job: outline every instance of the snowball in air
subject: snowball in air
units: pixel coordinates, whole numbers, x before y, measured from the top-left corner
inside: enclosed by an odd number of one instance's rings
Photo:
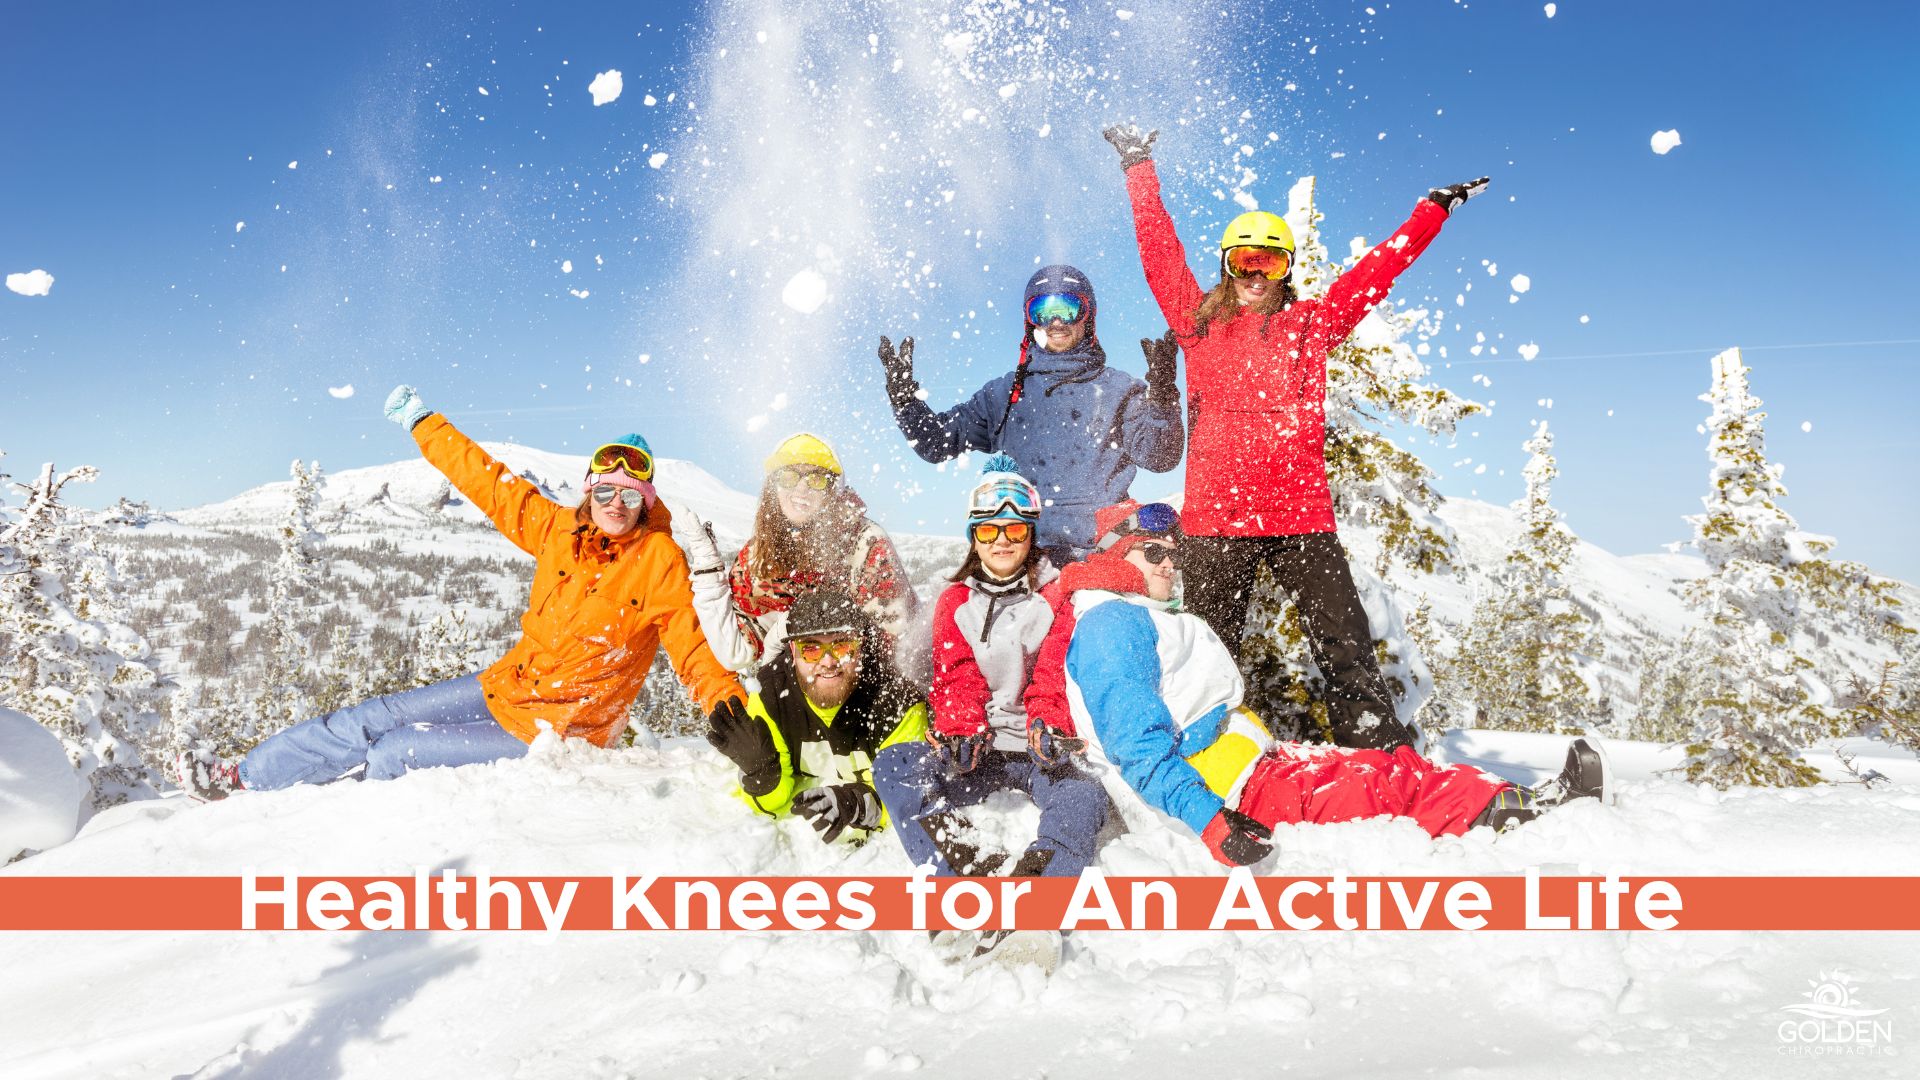
[[[1521,356],[1525,361],[1531,362],[1538,356],[1539,348],[1537,344],[1529,342],[1518,346],[1517,350]]]
[[[1812,424],[1811,421],[1803,421],[1800,425],[1801,432],[1810,432],[1812,428]]]
[[[343,386],[337,387],[329,387],[328,392],[333,398],[340,399],[347,399],[353,397],[355,393],[355,387],[350,383]]]
[[[1530,290],[1531,285],[1530,276],[1523,274],[1516,274],[1510,280],[1510,287],[1514,293],[1524,294]]]
[[[43,269],[36,269],[25,273],[11,273],[6,276],[5,283],[8,290],[23,296],[47,296],[55,278]]]
[[[619,97],[623,89],[623,78],[621,72],[616,69],[610,69],[596,75],[590,83],[588,88],[596,107],[612,102]]]
[[[237,221],[234,226],[234,230],[236,234],[244,230],[247,224],[243,221]]]
[[[1557,12],[1557,4],[1553,3],[1548,3],[1544,5],[1545,18],[1553,19]]]
[[[658,169],[668,160],[669,155],[665,152],[656,152],[649,157],[648,163],[651,168]]]
[[[573,270],[573,265],[571,260],[562,260],[561,269],[563,274],[571,274]]]
[[[827,281],[815,270],[807,269],[797,273],[787,282],[782,291],[782,302],[792,309],[803,314],[810,314],[819,309],[824,302],[827,292]]]
[[[1681,137],[1676,128],[1662,131],[1657,131],[1651,136],[1650,143],[1653,152],[1660,155],[1665,155],[1672,149],[1681,144]]]

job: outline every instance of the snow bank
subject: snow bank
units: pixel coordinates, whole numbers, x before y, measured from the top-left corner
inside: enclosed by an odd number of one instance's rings
[[[6,276],[5,283],[8,290],[23,296],[47,296],[55,280],[54,276],[42,269],[35,269],[25,273],[11,273]]]
[[[1074,935],[1059,973],[966,971],[938,960],[920,933],[410,933],[267,932],[247,934],[39,934],[8,937],[0,1005],[11,1022],[0,1065],[4,1075],[439,1075],[451,1048],[492,1076],[674,1075],[833,1077],[919,1068],[928,1075],[1157,1076],[1205,1065],[1210,1075],[1390,1075],[1769,1075],[1780,1069],[1775,1026],[1821,971],[1848,970],[1872,1007],[1912,1007],[1920,945],[1913,935],[1777,933],[1395,933],[1087,932]],[[727,793],[731,771],[700,739],[619,750],[544,744],[522,761],[238,797],[204,807],[169,798],[103,812],[74,841],[3,871],[9,874],[407,874],[419,866],[501,874],[875,875],[904,873],[906,860],[890,835],[851,852],[825,848],[803,822],[758,820]],[[1486,832],[1434,841],[1405,820],[1283,828],[1265,873],[1502,874],[1530,867],[1637,874],[1920,874],[1920,788],[1713,792],[1666,780],[1630,779],[1617,806],[1575,805],[1498,839]],[[1114,875],[1218,874],[1196,838],[1129,799],[1098,863]],[[990,835],[1031,834],[1032,806],[1003,796],[981,815]],[[1493,750],[1535,762],[1535,748]]]
[[[74,770],[58,737],[26,714],[0,707],[0,864],[4,864],[23,851],[51,849],[72,839],[78,827],[81,805],[87,794],[87,787]]]

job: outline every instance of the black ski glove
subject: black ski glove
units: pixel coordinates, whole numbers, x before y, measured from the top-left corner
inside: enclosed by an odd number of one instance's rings
[[[1120,154],[1123,171],[1151,158],[1152,146],[1157,137],[1157,129],[1143,134],[1135,124],[1112,125],[1103,130],[1103,136]]]
[[[1158,407],[1177,408],[1179,399],[1176,377],[1179,346],[1176,333],[1170,329],[1161,339],[1141,339],[1141,346],[1147,362],[1147,382],[1149,390],[1149,401]]]
[[[1223,808],[1210,822],[1201,837],[1218,861],[1228,866],[1245,866],[1258,863],[1272,853],[1272,830],[1250,816],[1230,808]]]
[[[871,788],[859,783],[844,783],[806,790],[793,799],[793,812],[808,819],[824,843],[834,843],[848,827],[872,830],[880,824],[882,812],[880,802]]]
[[[1445,187],[1432,189],[1427,198],[1447,211],[1449,215],[1470,199],[1485,192],[1490,184],[1490,177],[1482,177],[1474,180]]]
[[[1053,768],[1067,764],[1085,749],[1085,740],[1068,735],[1044,721],[1034,721],[1028,727],[1028,744],[1030,757],[1044,768]]]
[[[963,735],[943,735],[930,728],[927,733],[927,739],[932,743],[952,774],[959,775],[970,772],[979,765],[992,743],[993,735],[989,730]]]
[[[886,388],[890,401],[897,407],[904,402],[916,399],[920,388],[914,375],[913,364],[914,339],[910,337],[903,338],[897,350],[889,339],[883,336],[880,340],[878,355],[886,372]]]
[[[760,796],[772,791],[779,783],[779,760],[770,729],[764,721],[751,715],[740,698],[731,696],[718,704],[708,718],[707,740],[738,767],[742,775],[742,787],[749,795]]]

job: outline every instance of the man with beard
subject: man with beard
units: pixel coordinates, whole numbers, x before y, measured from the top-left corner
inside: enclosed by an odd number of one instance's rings
[[[787,637],[778,654],[759,671],[760,688],[742,707],[737,699],[714,711],[706,738],[740,769],[740,796],[758,812],[775,818],[791,813],[808,818],[823,842],[862,841],[887,824],[884,809],[872,786],[873,758],[886,746],[925,738],[927,709],[921,692],[898,674],[874,624],[853,597],[842,591],[822,590],[801,595],[787,615]]]

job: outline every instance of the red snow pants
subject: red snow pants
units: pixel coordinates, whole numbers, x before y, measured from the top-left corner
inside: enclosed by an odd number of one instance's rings
[[[1404,745],[1392,751],[1307,747],[1291,745],[1268,750],[1256,763],[1242,790],[1238,810],[1271,827],[1285,823],[1330,823],[1379,816],[1410,816],[1432,836],[1464,834],[1495,795],[1513,785],[1471,766],[1439,767]]]

